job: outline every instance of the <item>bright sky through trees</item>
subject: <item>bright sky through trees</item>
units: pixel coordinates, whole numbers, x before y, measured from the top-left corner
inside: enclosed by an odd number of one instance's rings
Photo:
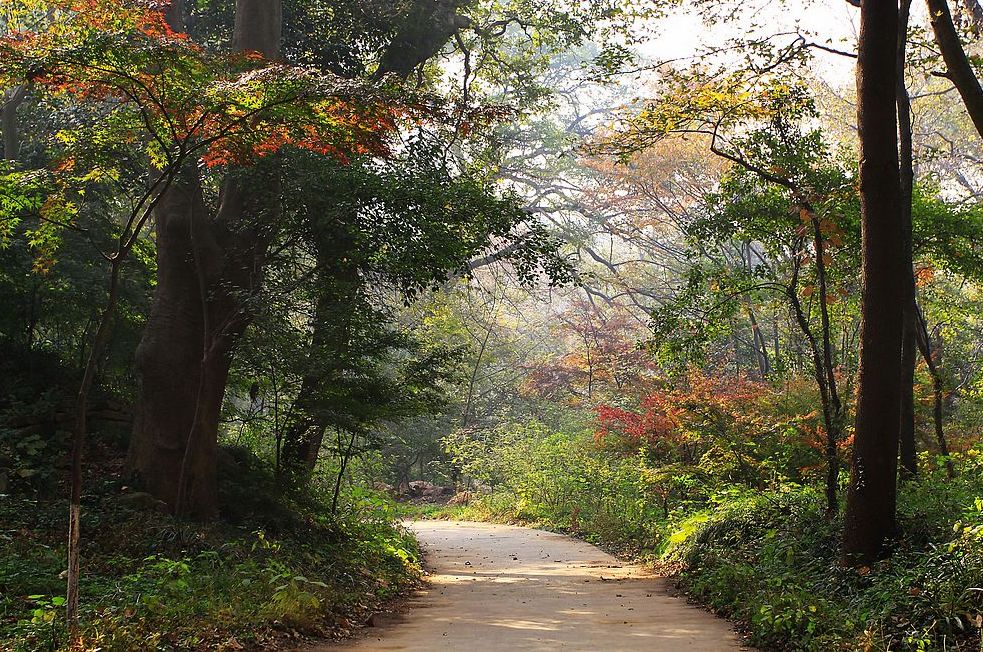
[[[801,31],[811,41],[843,51],[855,52],[859,10],[844,0],[751,0],[745,3],[733,3],[735,9],[732,20],[706,24],[691,1],[687,1],[664,17],[654,21],[652,37],[637,44],[638,50],[651,61],[664,61],[678,59],[692,60],[707,51],[722,46],[726,40],[737,37],[754,37]],[[854,59],[816,50],[815,72],[833,86],[852,85],[855,66]],[[915,8],[915,16],[925,16],[921,6]]]

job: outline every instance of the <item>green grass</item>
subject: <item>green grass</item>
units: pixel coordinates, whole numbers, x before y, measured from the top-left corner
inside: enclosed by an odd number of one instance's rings
[[[349,497],[343,514],[331,518],[322,496],[274,494],[265,486],[272,481],[257,464],[246,469],[237,486],[224,486],[227,501],[236,497],[237,522],[202,525],[180,522],[156,512],[130,509],[118,501],[118,488],[109,483],[90,494],[84,507],[81,600],[83,632],[87,649],[134,650],[238,649],[240,645],[269,648],[277,641],[299,636],[344,636],[387,602],[416,585],[419,578],[418,547],[411,534],[396,527],[395,505],[369,493]],[[40,503],[6,496],[0,505],[0,650],[22,651],[61,650],[66,642],[62,605],[66,503],[59,501]]]

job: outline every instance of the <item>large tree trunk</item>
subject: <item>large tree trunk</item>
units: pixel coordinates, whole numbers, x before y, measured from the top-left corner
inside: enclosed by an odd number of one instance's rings
[[[915,435],[914,380],[917,355],[916,331],[917,327],[916,303],[916,290],[913,267],[912,202],[914,176],[911,107],[905,77],[907,35],[911,0],[901,0],[898,25],[897,86],[897,107],[899,131],[900,157],[901,217],[903,256],[902,260],[905,296],[904,302],[901,365],[902,400],[900,416],[900,462],[903,477],[917,476],[917,455]]]
[[[177,514],[204,520],[214,518],[218,512],[216,462],[219,419],[233,353],[249,321],[249,303],[261,285],[266,251],[272,237],[278,184],[255,173],[232,172],[222,185],[219,208],[214,216],[207,214],[197,169],[191,165],[160,201],[156,213],[158,280],[151,314],[136,355],[140,394],[130,452],[130,467],[148,492],[166,503]],[[241,50],[257,51],[269,58],[279,57],[281,13],[279,0],[237,0],[234,45]],[[179,3],[173,4],[168,15],[173,29],[181,31]]]
[[[896,104],[898,25],[898,6],[896,0],[862,0],[857,74],[858,92],[858,127],[860,138],[860,187],[862,218],[862,298],[860,360],[853,459],[844,520],[843,539],[844,562],[866,566],[889,553],[888,541],[896,534],[896,485],[901,397],[901,340],[904,281]]]

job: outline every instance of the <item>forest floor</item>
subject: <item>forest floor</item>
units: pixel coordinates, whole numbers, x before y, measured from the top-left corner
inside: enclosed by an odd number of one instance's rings
[[[729,623],[668,594],[666,582],[640,566],[624,563],[589,544],[560,534],[506,525],[449,521],[414,521],[410,525],[423,547],[430,576],[427,588],[412,598],[404,612],[359,641],[318,647],[310,652],[336,652],[342,648],[360,651],[461,649],[471,652],[498,650],[631,650],[715,652],[746,649]]]

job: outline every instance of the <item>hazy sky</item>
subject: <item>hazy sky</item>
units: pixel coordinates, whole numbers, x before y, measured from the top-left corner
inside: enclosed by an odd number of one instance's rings
[[[855,51],[858,25],[859,10],[844,0],[750,0],[744,3],[739,19],[714,25],[706,25],[699,16],[684,9],[673,12],[671,16],[656,23],[656,34],[648,41],[638,45],[644,55],[655,60],[662,60],[693,56],[703,49],[721,45],[729,38],[750,34],[763,35],[772,33],[801,30],[812,35],[810,40],[851,52]],[[816,51],[816,59],[820,74],[831,84],[853,83],[854,59]]]

